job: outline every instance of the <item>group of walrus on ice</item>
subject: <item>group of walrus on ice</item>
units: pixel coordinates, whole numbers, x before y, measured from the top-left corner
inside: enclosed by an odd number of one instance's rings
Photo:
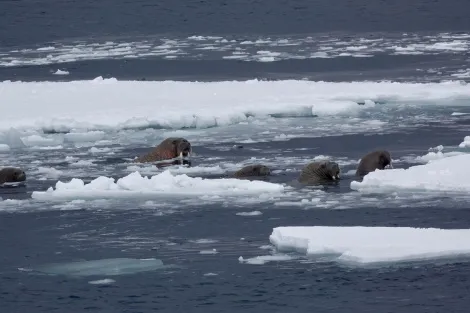
[[[189,141],[184,138],[169,137],[165,139],[158,145],[146,154],[136,158],[133,162],[142,163],[153,163],[159,167],[181,164],[191,164],[188,162],[184,162],[185,158],[190,158],[192,151],[192,147]],[[310,162],[302,170],[297,180],[300,184],[315,185],[338,181],[340,178],[340,168],[337,162],[326,160]],[[368,173],[377,170],[383,170],[388,166],[392,167],[392,162],[390,153],[385,150],[378,150],[369,153],[363,156],[357,167],[356,176],[363,177]],[[232,178],[244,179],[265,177],[271,175],[271,171],[269,167],[261,164],[252,164],[244,167],[232,174]],[[26,182],[26,175],[23,169],[15,167],[6,167],[0,170],[0,186],[12,185]]]

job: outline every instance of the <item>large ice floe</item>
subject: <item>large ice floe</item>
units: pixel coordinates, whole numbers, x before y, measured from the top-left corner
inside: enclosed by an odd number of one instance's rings
[[[121,198],[128,197],[180,196],[214,196],[227,195],[231,196],[242,195],[279,194],[283,192],[285,187],[283,185],[260,181],[252,181],[233,179],[206,179],[198,177],[190,177],[184,174],[174,176],[167,170],[159,174],[149,177],[143,176],[138,172],[134,172],[116,181],[112,178],[101,176],[86,184],[83,180],[74,178],[69,182],[57,181],[55,189],[51,187],[46,191],[33,191],[32,198],[40,200],[69,199]]]
[[[458,154],[456,155],[431,160],[426,164],[413,166],[407,169],[399,169],[377,170],[366,175],[361,182],[356,181],[352,181],[350,185],[351,189],[366,193],[404,191],[410,192],[417,191],[427,191],[453,193],[466,193],[470,192],[470,162],[470,154]]]
[[[352,265],[382,265],[400,262],[421,261],[440,259],[450,260],[470,257],[470,229],[448,229],[426,228],[394,227],[366,227],[360,226],[348,227],[311,226],[313,227],[280,227],[274,228],[269,239],[279,252],[296,252],[310,257],[317,256],[331,256],[337,262]]]
[[[269,81],[179,82],[171,81],[158,82],[132,81],[121,81],[99,78],[89,81],[53,82],[0,82],[0,103],[9,108],[0,115],[0,131],[4,131],[12,127],[21,130],[67,132],[79,129],[92,130],[126,129],[133,128],[203,128],[233,124],[245,121],[251,116],[259,117],[274,116],[327,116],[341,114],[349,114],[375,106],[375,102],[388,102],[415,103],[425,105],[444,105],[453,101],[470,99],[470,86],[456,81],[437,83],[348,82],[333,83],[295,80]]]

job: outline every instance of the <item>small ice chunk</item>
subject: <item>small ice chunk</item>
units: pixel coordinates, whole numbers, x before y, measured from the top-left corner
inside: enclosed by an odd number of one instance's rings
[[[10,149],[9,145],[5,144],[0,144],[0,152],[9,151]]]
[[[211,249],[213,250],[203,250],[198,253],[202,254],[216,254],[219,252],[215,249]]]
[[[208,273],[206,273],[203,275],[207,277],[208,276],[218,276],[218,274],[210,272]]]
[[[115,281],[115,280],[107,278],[108,279],[104,279],[98,280],[90,281],[87,283],[94,285],[108,285],[116,282]]]
[[[69,71],[57,69],[57,71],[52,74],[56,75],[69,75]]]
[[[236,215],[241,216],[255,216],[262,215],[262,212],[258,211],[252,211],[250,212],[240,212],[236,213]]]
[[[239,259],[240,263],[245,263],[255,265],[262,265],[269,262],[276,261],[287,261],[295,259],[294,257],[287,255],[266,255],[262,256],[258,256],[251,258],[245,259],[241,257]]]
[[[466,136],[465,138],[464,136],[464,141],[461,143],[459,145],[460,148],[465,148],[470,147],[470,136]]]

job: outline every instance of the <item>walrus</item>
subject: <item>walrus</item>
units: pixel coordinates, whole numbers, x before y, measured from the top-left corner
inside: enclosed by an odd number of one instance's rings
[[[371,152],[362,157],[361,161],[358,165],[356,172],[356,176],[364,176],[371,172],[375,171],[377,169],[382,170],[388,165],[393,168],[391,156],[389,152],[385,150],[377,150],[372,152]]]
[[[237,171],[233,174],[233,177],[237,178],[256,177],[270,176],[271,172],[270,168],[264,165],[258,164],[254,164],[256,165],[249,165],[242,168]]]
[[[23,183],[26,179],[26,175],[24,171],[22,169],[14,167],[7,167],[0,169],[0,185],[13,183]]]
[[[185,138],[171,137],[165,139],[158,145],[146,154],[135,159],[135,162],[139,163],[158,162],[179,158],[181,160],[175,160],[169,163],[157,164],[160,165],[164,165],[181,164],[183,157],[190,157],[192,150],[191,144]]]
[[[302,170],[298,179],[299,182],[303,184],[317,184],[336,181],[340,179],[340,170],[339,165],[335,162],[326,160],[324,161],[320,161],[312,162],[305,166]]]

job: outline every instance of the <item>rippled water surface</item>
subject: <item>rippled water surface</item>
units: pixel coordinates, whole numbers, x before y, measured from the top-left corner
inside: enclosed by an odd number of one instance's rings
[[[466,1],[397,1],[393,2],[337,1],[172,1],[6,1],[0,1],[0,126],[0,166],[12,165],[24,168],[28,178],[26,186],[0,189],[0,303],[3,312],[217,312],[467,312],[470,270],[467,258],[395,263],[377,267],[348,266],[324,256],[307,256],[303,253],[279,253],[268,239],[276,226],[398,226],[470,229],[468,193],[456,191],[397,190],[368,193],[350,188],[357,162],[367,152],[382,148],[390,150],[395,168],[408,168],[470,151],[468,147],[460,146],[469,130],[470,26]],[[169,136],[186,137],[193,145],[192,167],[175,166],[166,170],[132,161]],[[315,188],[295,184],[300,171],[310,161],[326,158],[339,162],[343,176],[339,183]],[[273,175],[261,181],[224,185],[223,180],[242,166],[258,162],[270,167]],[[153,185],[145,182],[144,176],[152,177]]]

